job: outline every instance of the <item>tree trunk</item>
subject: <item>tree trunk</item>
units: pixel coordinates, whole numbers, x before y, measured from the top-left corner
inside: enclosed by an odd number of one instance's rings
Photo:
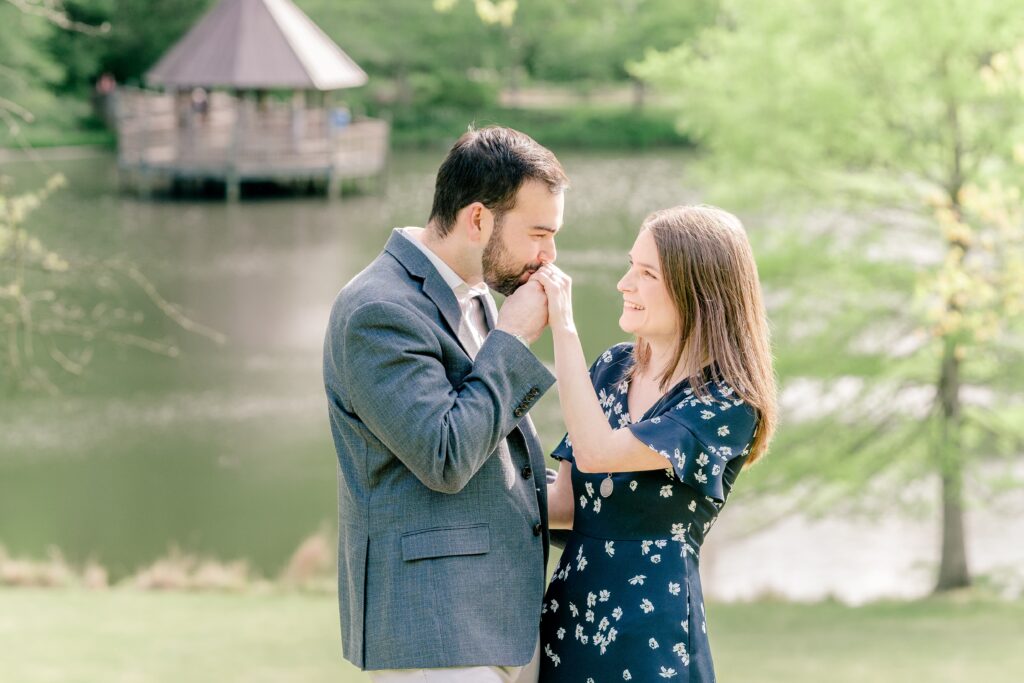
[[[971,583],[967,562],[963,504],[963,467],[960,437],[961,414],[960,389],[960,360],[957,356],[955,339],[946,338],[938,389],[941,408],[941,442],[938,446],[941,486],[942,514],[942,540],[940,566],[935,591],[939,592],[967,586]]]

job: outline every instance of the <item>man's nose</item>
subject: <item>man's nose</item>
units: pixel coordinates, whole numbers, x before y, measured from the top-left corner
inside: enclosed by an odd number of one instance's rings
[[[551,244],[542,248],[539,256],[539,260],[544,263],[554,263],[557,257],[557,250],[555,244],[552,242]]]

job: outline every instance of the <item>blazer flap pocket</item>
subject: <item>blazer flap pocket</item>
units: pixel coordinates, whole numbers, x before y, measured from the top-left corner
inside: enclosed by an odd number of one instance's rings
[[[475,524],[462,526],[425,529],[405,533],[401,537],[402,559],[408,561],[449,556],[486,554],[490,550],[489,524]]]

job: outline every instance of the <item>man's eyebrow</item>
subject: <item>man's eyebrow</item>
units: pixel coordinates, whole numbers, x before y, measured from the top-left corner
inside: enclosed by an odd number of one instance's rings
[[[556,234],[559,230],[558,228],[554,228],[546,225],[536,225],[531,228],[533,230],[539,230],[547,232],[552,234]]]

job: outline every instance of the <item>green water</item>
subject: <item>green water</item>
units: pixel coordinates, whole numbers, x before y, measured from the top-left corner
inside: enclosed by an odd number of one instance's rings
[[[330,437],[320,374],[322,335],[330,305],[338,289],[378,253],[395,225],[422,225],[429,209],[434,175],[441,152],[395,155],[383,192],[331,202],[319,197],[258,199],[231,206],[215,200],[142,200],[117,192],[115,160],[106,156],[38,164],[18,161],[0,167],[19,189],[29,189],[55,170],[65,173],[70,184],[32,217],[30,226],[52,245],[77,256],[125,255],[150,275],[168,298],[180,304],[194,319],[228,335],[224,345],[183,333],[140,301],[147,316],[140,329],[151,337],[176,339],[184,351],[177,360],[108,345],[98,346],[86,376],[61,378],[61,394],[8,395],[0,398],[0,544],[16,555],[42,556],[50,545],[60,548],[72,562],[95,558],[120,576],[166,553],[170,547],[224,559],[247,558],[261,573],[277,573],[300,541],[324,525],[333,530],[336,513],[335,455]],[[615,287],[640,220],[652,209],[698,199],[684,181],[684,155],[586,155],[560,155],[574,185],[567,197],[565,227],[558,239],[559,263],[574,277],[578,324],[589,356],[624,338],[616,323],[621,303]],[[546,449],[554,447],[563,430],[553,391],[531,411]],[[543,360],[552,360],[549,336],[534,347]]]

